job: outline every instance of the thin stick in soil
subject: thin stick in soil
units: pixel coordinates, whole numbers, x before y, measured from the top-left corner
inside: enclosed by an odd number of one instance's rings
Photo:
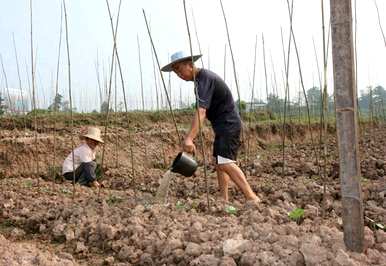
[[[66,40],[67,55],[68,71],[68,83],[70,111],[70,121],[71,119],[70,125],[71,145],[72,162],[73,166],[73,199],[75,199],[76,186],[75,185],[75,167],[74,162],[75,164],[74,151],[73,153],[74,147],[74,136],[73,127],[74,129],[73,122],[73,110],[72,95],[71,70],[70,55],[70,51],[68,33],[68,26],[67,11],[66,7],[65,0],[63,0],[63,7],[65,19]]]
[[[199,103],[198,99],[199,99],[197,87],[196,77],[194,71],[193,73],[194,89],[196,100],[196,112],[198,121],[199,135],[201,146],[201,152],[203,157],[204,169],[204,174],[206,190],[207,202],[208,211],[210,209],[209,194],[209,189],[207,171],[207,165],[205,151],[205,147],[204,138],[202,130],[202,122],[200,116],[199,107]],[[186,2],[187,1],[183,0],[183,5],[184,9],[185,19],[189,41],[190,50],[192,61],[193,63],[193,51],[191,38],[190,31],[187,14],[186,9]]]

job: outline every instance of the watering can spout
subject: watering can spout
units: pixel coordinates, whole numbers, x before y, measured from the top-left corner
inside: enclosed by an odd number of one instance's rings
[[[184,152],[180,152],[175,158],[171,167],[171,171],[175,173],[178,173],[186,177],[189,177],[193,175],[196,170],[198,166],[196,161],[190,156],[186,153]]]

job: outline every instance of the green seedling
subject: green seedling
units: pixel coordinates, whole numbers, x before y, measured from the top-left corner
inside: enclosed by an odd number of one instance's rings
[[[234,206],[228,205],[225,207],[225,212],[232,215],[236,215],[237,214],[237,210]]]
[[[185,209],[185,204],[182,202],[181,201],[177,201],[176,205],[176,209],[179,210],[181,210]]]
[[[299,224],[302,220],[304,217],[304,209],[300,208],[295,208],[297,209],[292,210],[288,215],[289,218],[294,221],[298,223]]]
[[[32,180],[26,180],[24,183],[24,187],[27,188],[31,188],[33,184]]]
[[[111,205],[122,202],[124,200],[118,196],[116,196],[112,194],[108,196],[110,197],[106,200],[107,204]]]
[[[71,194],[73,193],[69,190],[65,188],[61,188],[60,191],[61,193],[66,194]]]

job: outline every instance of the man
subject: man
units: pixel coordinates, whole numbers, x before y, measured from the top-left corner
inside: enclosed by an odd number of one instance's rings
[[[89,127],[87,134],[81,135],[81,139],[85,139],[83,143],[67,156],[63,163],[63,167],[62,172],[65,179],[73,181],[74,175],[74,168],[75,170],[75,182],[77,182],[81,185],[84,185],[94,187],[99,187],[100,185],[96,179],[96,169],[97,165],[95,161],[96,148],[100,143],[104,143],[101,137],[101,132],[99,128],[95,127]],[[73,161],[73,157],[72,152],[74,155],[74,163]]]
[[[171,56],[171,62],[162,68],[161,70],[165,72],[173,71],[182,79],[186,81],[196,81],[197,85],[198,101],[198,112],[195,113],[190,130],[185,137],[183,144],[183,149],[187,152],[194,153],[196,148],[193,142],[199,131],[199,127],[206,117],[210,121],[215,134],[215,138],[213,146],[213,155],[215,158],[218,181],[221,195],[224,201],[228,202],[228,187],[230,178],[234,182],[243,193],[248,203],[258,205],[260,200],[250,187],[242,170],[237,166],[236,162],[237,152],[240,145],[241,120],[237,110],[230,90],[223,80],[217,75],[209,70],[197,68],[193,63],[203,55],[192,56],[182,52],[177,52]]]

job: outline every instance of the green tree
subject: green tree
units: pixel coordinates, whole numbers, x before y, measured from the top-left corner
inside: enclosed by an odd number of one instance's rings
[[[319,87],[315,87],[315,86],[313,87],[308,89],[306,93],[309,106],[310,110],[310,112],[314,115],[320,114],[321,110],[322,102],[321,95],[321,91]]]
[[[58,93],[58,95],[57,93],[54,99],[54,101],[48,108],[48,110],[53,111],[60,111],[60,110],[63,106],[63,101],[62,103],[63,97],[62,95]]]
[[[101,107],[100,110],[101,108],[101,113],[107,113],[108,108],[109,108],[109,112],[114,112],[114,111],[111,107],[110,105],[110,109],[107,101],[103,101],[102,105],[101,103]]]
[[[267,108],[272,112],[277,113],[281,113],[283,109],[284,105],[284,100],[280,98],[279,97],[279,96],[273,94],[269,94],[267,100]]]
[[[240,107],[242,112],[243,110],[243,113],[246,109],[246,102],[242,100],[240,101],[241,100],[237,100],[235,104],[236,104],[238,110]]]

